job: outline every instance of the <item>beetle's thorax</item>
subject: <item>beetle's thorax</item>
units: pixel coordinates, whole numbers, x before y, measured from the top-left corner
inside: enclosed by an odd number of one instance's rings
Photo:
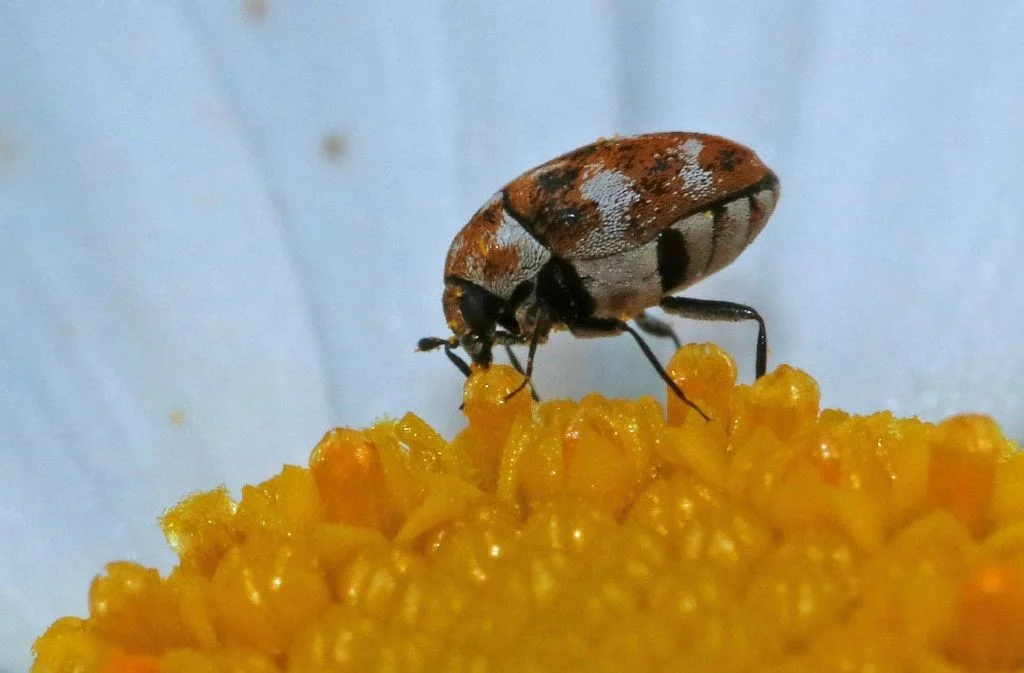
[[[534,278],[551,256],[551,252],[528,232],[503,206],[501,191],[492,197],[472,218],[453,240],[445,263],[445,277],[462,279],[486,289],[500,299],[509,300],[519,285]]]
[[[536,282],[529,280],[520,284],[509,301],[497,296],[487,288],[456,277],[449,277],[446,281],[442,300],[444,312],[449,329],[460,338],[472,333],[489,342],[494,342],[497,331],[521,341],[528,341],[538,325],[551,322],[550,311],[538,296]]]

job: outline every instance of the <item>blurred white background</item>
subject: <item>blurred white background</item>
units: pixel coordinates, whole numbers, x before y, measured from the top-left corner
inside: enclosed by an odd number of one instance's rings
[[[768,318],[771,367],[783,361],[808,370],[821,384],[825,404],[865,412],[884,408],[933,420],[962,409],[992,413],[1011,436],[1023,437],[1024,315],[1024,3],[943,1],[731,2],[290,2],[271,0],[71,3],[11,0],[0,6],[0,558],[0,670],[24,670],[31,639],[58,615],[85,612],[88,583],[108,559],[129,558],[168,569],[172,561],[154,520],[188,491],[263,480],[287,462],[302,463],[324,430],[415,410],[450,435],[457,430],[461,377],[441,354],[414,355],[417,337],[445,334],[440,301],[442,261],[453,234],[498,187],[527,168],[600,136],[675,129],[718,133],[752,146],[781,177],[784,198],[766,230],[740,260],[692,294],[750,303]],[[537,386],[547,398],[599,389],[610,395],[664,394],[660,382],[629,338],[580,342],[561,336],[539,352]],[[686,340],[718,340],[738,358],[745,381],[753,375],[753,326],[675,323]]]

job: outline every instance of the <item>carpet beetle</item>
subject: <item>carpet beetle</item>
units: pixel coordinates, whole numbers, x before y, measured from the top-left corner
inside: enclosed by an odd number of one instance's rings
[[[688,132],[665,132],[600,140],[553,159],[515,178],[483,205],[453,240],[445,263],[442,305],[452,337],[429,337],[419,340],[420,351],[443,347],[450,360],[467,376],[471,368],[452,351],[460,345],[478,366],[490,365],[493,345],[502,345],[529,382],[537,347],[554,329],[566,329],[576,336],[588,337],[630,333],[657,371],[679,397],[704,416],[669,377],[639,333],[625,321],[632,320],[644,332],[678,341],[670,325],[644,312],[655,305],[669,313],[702,320],[754,320],[758,324],[756,375],[765,373],[767,350],[764,321],[755,310],[742,304],[672,296],[732,262],[761,231],[779,199],[780,189],[777,177],[749,148],[720,137]],[[528,343],[529,351],[525,372],[508,346]]]

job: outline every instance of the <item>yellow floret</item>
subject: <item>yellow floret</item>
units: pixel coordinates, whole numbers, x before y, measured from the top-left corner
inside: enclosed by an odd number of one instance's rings
[[[963,415],[935,425],[882,413],[864,417],[819,408],[819,388],[808,375],[784,365],[750,386],[736,385],[735,363],[717,347],[705,345],[681,348],[667,369],[711,422],[670,394],[666,410],[651,398],[613,401],[592,393],[579,401],[532,402],[526,390],[506,401],[522,376],[501,365],[473,373],[464,390],[467,427],[449,442],[413,414],[363,430],[332,429],[312,452],[308,468],[290,466],[261,485],[245,487],[237,504],[224,488],[188,497],[164,515],[162,528],[181,563],[166,577],[131,562],[112,563],[91,587],[88,619],[61,618],[35,643],[35,672],[105,673],[403,671],[963,671],[1024,668],[1024,457],[988,417]]]

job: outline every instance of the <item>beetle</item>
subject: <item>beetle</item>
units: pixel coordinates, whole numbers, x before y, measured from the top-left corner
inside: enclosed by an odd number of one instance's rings
[[[452,337],[425,337],[418,342],[418,350],[444,349],[447,356],[467,377],[472,369],[453,350],[461,346],[477,366],[490,366],[494,345],[503,346],[525,379],[513,395],[530,381],[536,351],[553,330],[566,329],[579,338],[630,333],[663,380],[681,399],[708,419],[672,380],[630,320],[646,333],[679,341],[670,325],[645,312],[656,305],[670,314],[701,320],[756,321],[758,327],[755,370],[759,378],[766,371],[767,341],[764,319],[754,308],[738,303],[673,296],[732,262],[759,235],[780,197],[779,179],[748,147],[718,136],[688,132],[663,132],[599,140],[564,154],[518,176],[490,198],[454,238],[445,261],[442,306]],[[509,346],[529,344],[527,364],[524,372]]]

